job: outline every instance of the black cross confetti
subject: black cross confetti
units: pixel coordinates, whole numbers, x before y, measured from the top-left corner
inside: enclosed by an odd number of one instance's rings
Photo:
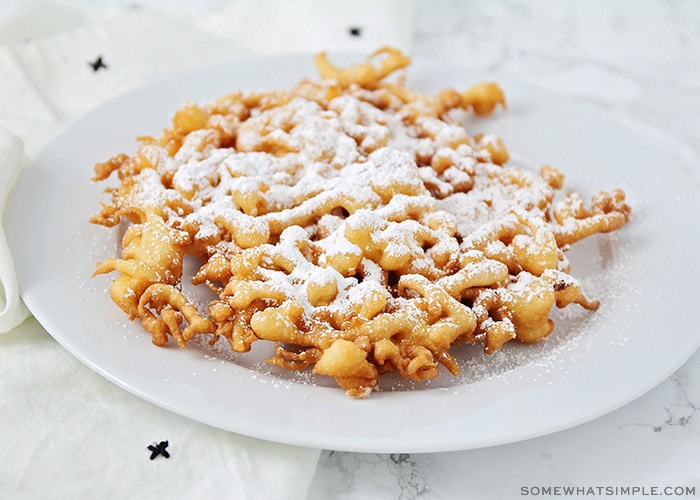
[[[363,30],[359,27],[354,26],[349,28],[348,31],[350,35],[350,36],[357,37],[361,37],[362,31]]]
[[[152,452],[150,456],[150,460],[154,460],[158,455],[163,455],[166,459],[170,457],[170,453],[166,451],[166,449],[170,443],[166,440],[167,441],[161,441],[160,443],[151,445],[148,446],[148,449]]]
[[[98,71],[102,68],[107,69],[108,67],[104,62],[102,58],[102,56],[98,56],[96,60],[93,62],[88,62],[88,63],[92,68],[94,72]]]

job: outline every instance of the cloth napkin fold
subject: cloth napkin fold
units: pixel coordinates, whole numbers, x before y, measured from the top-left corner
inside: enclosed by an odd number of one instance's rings
[[[0,333],[4,333],[23,321],[29,314],[21,301],[13,266],[13,262],[5,236],[0,224]],[[0,127],[0,221],[2,221],[5,203],[15,179],[24,162],[23,148],[21,140],[13,134]]]
[[[270,443],[211,428],[165,411],[122,390],[84,366],[54,341],[33,318],[26,319],[26,311],[18,300],[9,252],[0,251],[0,310],[3,314],[0,342],[0,443],[3,458],[0,470],[0,497],[14,498],[194,498],[199,495],[241,499],[305,498],[320,451]],[[237,0],[221,11],[199,16],[171,15],[139,8],[91,10],[37,2],[22,4],[21,19],[25,37],[11,18],[0,21],[0,125],[12,132],[0,129],[0,223],[7,193],[23,156],[31,159],[60,129],[61,125],[93,109],[96,105],[144,81],[181,69],[263,53],[284,52],[351,51],[366,54],[387,43],[408,50],[410,5],[399,0],[383,1],[379,21],[375,1],[331,2],[316,0],[294,1],[294,12],[285,0]],[[148,446],[167,440],[170,457],[158,456],[151,461]],[[4,248],[4,237],[0,232],[0,250]]]

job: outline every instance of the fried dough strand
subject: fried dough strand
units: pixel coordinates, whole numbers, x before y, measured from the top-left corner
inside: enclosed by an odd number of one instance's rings
[[[377,388],[382,373],[397,372],[406,379],[421,381],[436,377],[442,366],[456,377],[461,370],[450,349],[460,343],[479,343],[491,354],[513,339],[530,344],[549,336],[555,327],[550,310],[574,304],[593,311],[599,303],[586,297],[579,282],[571,275],[565,251],[584,237],[620,229],[631,217],[622,190],[597,192],[587,204],[578,193],[563,193],[564,175],[548,164],[538,172],[508,165],[509,154],[501,137],[468,133],[454,111],[460,111],[468,122],[507,106],[502,88],[492,82],[480,82],[460,92],[450,87],[431,95],[407,87],[402,73],[411,65],[409,56],[385,46],[362,63],[339,69],[322,52],[315,60],[321,78],[304,80],[289,90],[229,93],[208,104],[188,104],[174,114],[172,126],[159,137],[142,137],[134,155],[120,154],[95,166],[95,182],[118,177],[118,185],[107,190],[110,199],[90,221],[108,227],[127,224],[120,257],[98,263],[95,274],[118,273],[109,294],[130,319],[139,318],[157,346],[173,338],[183,350],[193,338],[204,335],[213,343],[224,337],[234,352],[247,352],[257,340],[276,344],[272,365],[332,377],[350,397],[366,397]],[[181,289],[183,278],[216,294],[204,307]],[[183,276],[183,259],[196,258],[202,262],[194,276]]]

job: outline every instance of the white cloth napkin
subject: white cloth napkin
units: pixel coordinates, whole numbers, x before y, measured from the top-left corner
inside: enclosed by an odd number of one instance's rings
[[[26,319],[27,312],[17,297],[12,262],[0,231],[0,332],[9,332],[0,336],[0,498],[193,498],[200,497],[283,499],[305,498],[320,451],[265,442],[214,429],[167,412],[120,389],[77,361],[48,335],[34,319]],[[175,70],[262,53],[283,52],[351,51],[365,54],[387,43],[407,49],[410,35],[410,3],[399,0],[347,2],[263,0],[236,0],[218,12],[188,16],[183,9],[174,15],[140,8],[112,8],[100,10],[40,2],[23,3],[15,15],[0,20],[0,220],[15,172],[60,130],[61,125],[80,116],[100,103],[140,83]],[[147,446],[167,439],[170,458],[158,456],[151,462]]]

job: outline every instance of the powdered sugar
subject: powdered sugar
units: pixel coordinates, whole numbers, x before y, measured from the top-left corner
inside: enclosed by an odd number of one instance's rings
[[[542,253],[552,249],[558,271],[567,267],[549,226],[554,188],[538,173],[496,164],[500,139],[488,136],[473,140],[461,126],[433,115],[415,118],[349,93],[326,102],[291,94],[256,101],[243,120],[210,119],[206,127],[145,145],[129,201],[145,212],[155,208],[170,227],[186,232],[192,240],[188,251],[206,260],[216,256],[229,263],[235,279],[229,282],[231,295],[239,283],[244,290],[267,290],[262,298],[249,291],[240,293],[257,301],[251,314],[272,313],[276,325],[303,337],[315,322],[324,322],[322,333],[333,337],[356,317],[372,320],[379,313],[401,312],[404,328],[415,331],[435,328],[435,338],[468,323],[450,315],[471,307],[479,322],[479,330],[458,333],[480,342],[491,330],[509,333],[520,327],[518,315],[501,309],[509,304],[536,303],[545,275],[530,267],[529,261],[541,261]],[[251,303],[223,292],[217,305],[235,310]],[[485,288],[482,298],[466,288]],[[283,310],[303,317],[276,315]],[[214,273],[210,279],[228,285]],[[297,345],[319,347],[305,341]],[[573,279],[565,285],[578,285]]]
[[[236,249],[278,239],[269,251],[293,259],[295,270],[263,269],[264,278],[288,297],[293,297],[311,315],[315,307],[305,295],[309,286],[332,286],[338,291],[329,307],[345,302],[351,290],[359,286],[357,278],[345,277],[332,267],[339,258],[359,263],[368,251],[380,252],[382,267],[402,266],[410,271],[434,277],[434,269],[456,262],[459,255],[500,228],[521,224],[513,209],[527,212],[547,204],[554,192],[540,176],[520,169],[504,168],[484,160],[484,146],[497,143],[497,137],[481,137],[478,148],[461,125],[425,115],[410,123],[392,109],[381,109],[357,95],[347,94],[332,99],[326,106],[296,95],[277,107],[251,109],[250,117],[237,126],[235,147],[214,147],[215,132],[210,128],[189,132],[173,157],[153,143],[142,148],[151,168],[144,168],[138,175],[138,189],[133,191],[134,203],[145,207],[165,205],[170,225],[188,229],[198,247],[209,248],[206,253],[236,253]],[[317,254],[313,262],[299,249],[302,240],[314,239]],[[486,252],[495,255],[511,251],[497,238],[487,242]],[[366,233],[371,250],[347,238],[347,232]],[[523,246],[538,247],[537,233],[517,235]],[[386,280],[382,273],[368,274],[362,283]],[[433,166],[420,166],[421,158],[433,158]]]

